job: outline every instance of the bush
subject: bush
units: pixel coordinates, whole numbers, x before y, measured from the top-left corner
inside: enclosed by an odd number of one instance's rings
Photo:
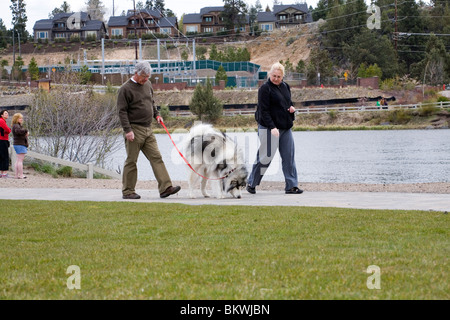
[[[59,168],[56,171],[57,174],[64,177],[72,177],[73,173],[73,168],[69,166],[63,166]]]
[[[170,117],[170,110],[168,106],[169,105],[164,104],[163,106],[162,104],[159,111],[161,116],[165,121],[165,119],[169,119]]]

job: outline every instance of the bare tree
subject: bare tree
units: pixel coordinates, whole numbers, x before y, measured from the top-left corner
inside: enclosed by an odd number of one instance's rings
[[[30,134],[30,145],[35,151],[59,158],[82,163],[93,163],[99,166],[105,166],[105,161],[110,154],[117,150],[121,146],[117,143],[120,136],[117,129],[120,128],[116,111],[116,94],[111,93],[102,95],[89,90],[80,91],[80,86],[66,85],[59,88],[52,88],[51,92],[40,91],[35,94],[33,102],[27,113],[27,124]]]

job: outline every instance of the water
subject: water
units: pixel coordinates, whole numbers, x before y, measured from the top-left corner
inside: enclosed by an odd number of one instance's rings
[[[388,183],[409,183],[450,182],[450,130],[388,130],[384,131],[328,131],[294,132],[297,169],[300,182],[339,183],[367,183],[371,184]],[[186,180],[188,168],[174,147],[167,134],[157,134],[158,144],[172,180]],[[257,133],[254,131],[229,134],[243,150],[245,163],[249,171],[255,159],[258,145]],[[267,181],[284,181],[281,169],[281,160],[277,153],[263,180]],[[149,163],[141,152],[138,162],[138,180],[154,180],[155,178]],[[113,169],[122,168],[126,155],[123,146],[109,158]],[[181,151],[184,134],[173,134],[173,139]]]

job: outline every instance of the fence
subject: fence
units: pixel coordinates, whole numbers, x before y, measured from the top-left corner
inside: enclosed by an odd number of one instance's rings
[[[445,102],[424,103],[401,105],[377,106],[318,106],[304,107],[296,108],[296,112],[303,114],[317,113],[340,112],[354,112],[377,111],[390,111],[398,109],[419,109],[423,107],[435,107],[443,109],[444,108],[450,108],[450,101]],[[255,109],[247,109],[240,109],[224,110],[223,113],[224,116],[246,115],[254,115]],[[192,116],[192,112],[183,110],[184,111],[171,111],[171,116]]]
[[[37,153],[32,151],[27,151],[27,157],[33,158],[52,163],[71,167],[83,171],[87,172],[87,179],[93,179],[94,175],[94,172],[116,179],[120,179],[122,178],[120,174],[95,166],[92,164],[83,164],[69,161]],[[14,165],[16,161],[16,154],[12,147],[10,147],[10,152],[11,158],[12,168],[14,171]]]

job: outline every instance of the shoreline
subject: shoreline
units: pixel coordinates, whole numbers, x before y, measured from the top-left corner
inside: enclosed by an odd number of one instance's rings
[[[416,183],[394,184],[375,184],[353,183],[320,183],[300,182],[299,187],[306,192],[378,192],[403,193],[421,193],[450,194],[450,182]],[[0,178],[0,188],[26,188],[83,189],[116,189],[121,193],[122,181],[117,179],[97,179],[75,178],[54,178],[48,175],[34,172],[25,169],[26,179]],[[255,190],[267,190],[284,192],[284,182],[278,181],[264,181]],[[154,179],[153,180],[138,181],[136,187],[137,193],[140,190],[157,190],[157,183]],[[189,189],[187,181],[173,181],[173,185],[179,185],[185,190]],[[10,176],[15,173],[9,172]]]

